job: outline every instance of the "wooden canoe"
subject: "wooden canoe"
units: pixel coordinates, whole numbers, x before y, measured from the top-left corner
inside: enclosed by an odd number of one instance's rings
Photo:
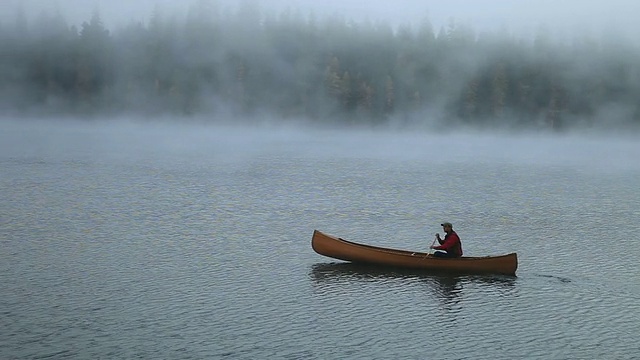
[[[431,256],[427,253],[407,251],[361,244],[349,241],[314,230],[312,241],[312,248],[319,254],[329,257],[346,261],[400,268],[419,269],[437,272],[450,272],[474,274],[492,274],[515,275],[517,267],[517,253],[496,256],[449,258],[439,258]]]

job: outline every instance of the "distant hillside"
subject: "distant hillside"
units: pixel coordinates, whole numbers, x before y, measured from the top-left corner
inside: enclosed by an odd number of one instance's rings
[[[435,31],[427,19],[416,29],[404,27],[395,30],[385,23],[357,23],[335,16],[320,19],[286,11],[275,17],[264,16],[258,7],[242,6],[232,12],[220,10],[199,1],[184,19],[164,15],[157,10],[146,24],[137,23],[114,30],[106,29],[97,13],[79,28],[68,26],[62,15],[43,15],[31,24],[19,17],[13,25],[2,24],[0,35],[0,105],[4,111],[35,114],[59,114],[130,113],[194,115],[222,112],[243,115],[269,114],[278,118],[302,118],[317,122],[420,124],[427,115],[442,126],[537,128],[559,129],[580,126],[617,127],[640,127],[640,53],[636,47],[610,38],[596,39],[578,35],[570,41],[556,39],[553,33],[541,29],[534,39],[521,39],[506,33],[477,34],[473,29],[452,21],[448,27]]]

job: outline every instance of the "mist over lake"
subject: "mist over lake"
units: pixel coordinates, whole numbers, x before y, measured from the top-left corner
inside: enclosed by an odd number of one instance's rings
[[[0,110],[10,115],[51,116],[127,116],[209,116],[241,119],[267,117],[321,124],[360,126],[415,126],[436,128],[459,127],[563,131],[581,128],[638,131],[640,111],[637,99],[640,92],[640,53],[635,38],[626,36],[630,26],[582,26],[569,33],[560,30],[552,23],[541,22],[528,34],[517,28],[486,28],[451,15],[447,22],[429,17],[425,8],[420,21],[400,23],[387,19],[366,20],[351,11],[349,15],[291,7],[264,6],[252,1],[233,5],[215,1],[199,1],[180,7],[147,3],[148,13],[105,24],[99,8],[71,25],[65,17],[65,7],[53,9],[26,3],[15,4],[15,16],[4,25],[0,38]],[[104,6],[113,14],[118,8],[113,4]],[[623,17],[623,6],[616,11]]]
[[[353,359],[636,359],[640,354],[640,269],[639,265],[640,171],[640,50],[636,39],[638,3],[624,0],[577,2],[475,0],[374,2],[340,1],[101,1],[60,0],[54,3],[9,0],[0,13],[0,359]],[[410,272],[346,263],[316,254],[310,246],[314,229],[363,244],[425,252],[444,221],[453,222],[467,257],[518,253],[517,277],[479,276]]]
[[[640,198],[637,188],[640,148],[634,137],[551,136],[355,131],[265,126],[241,127],[110,121],[15,121],[0,122],[0,243],[0,282],[4,285],[0,302],[0,357],[5,358],[339,358],[573,358],[634,358],[640,350],[633,340],[640,324],[637,239]],[[372,245],[424,251],[444,220],[453,222],[468,256],[518,252],[520,262],[516,278],[410,274],[347,265],[314,253],[309,243],[314,229]]]

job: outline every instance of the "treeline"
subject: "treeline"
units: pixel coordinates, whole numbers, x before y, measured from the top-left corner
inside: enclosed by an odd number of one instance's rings
[[[374,123],[418,123],[435,121],[442,125],[451,125],[564,128],[578,125],[615,127],[640,125],[640,55],[631,44],[618,42],[615,38],[595,40],[578,34],[574,39],[561,41],[550,32],[539,31],[533,39],[518,38],[505,32],[478,34],[471,27],[453,22],[436,32],[427,19],[417,28],[401,27],[394,29],[387,23],[355,22],[336,16],[320,18],[290,10],[271,16],[245,2],[236,9],[220,9],[211,1],[201,1],[191,6],[186,18],[179,18],[156,9],[147,23],[135,23],[113,30],[105,28],[98,13],[79,27],[69,26],[61,14],[42,15],[30,23],[24,15],[18,15],[14,24],[0,23],[0,107],[4,111],[50,114],[109,114],[130,113],[196,115],[222,113],[248,117],[264,115],[285,118],[302,118],[318,122]]]

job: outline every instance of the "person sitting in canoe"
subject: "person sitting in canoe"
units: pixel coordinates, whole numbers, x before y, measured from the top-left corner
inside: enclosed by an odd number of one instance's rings
[[[432,245],[430,249],[438,250],[434,252],[433,256],[437,257],[450,258],[455,258],[463,256],[461,241],[459,237],[452,227],[452,223],[446,222],[441,224],[445,233],[446,233],[444,239],[441,239],[439,233],[436,234],[436,240],[441,244],[436,246]]]

